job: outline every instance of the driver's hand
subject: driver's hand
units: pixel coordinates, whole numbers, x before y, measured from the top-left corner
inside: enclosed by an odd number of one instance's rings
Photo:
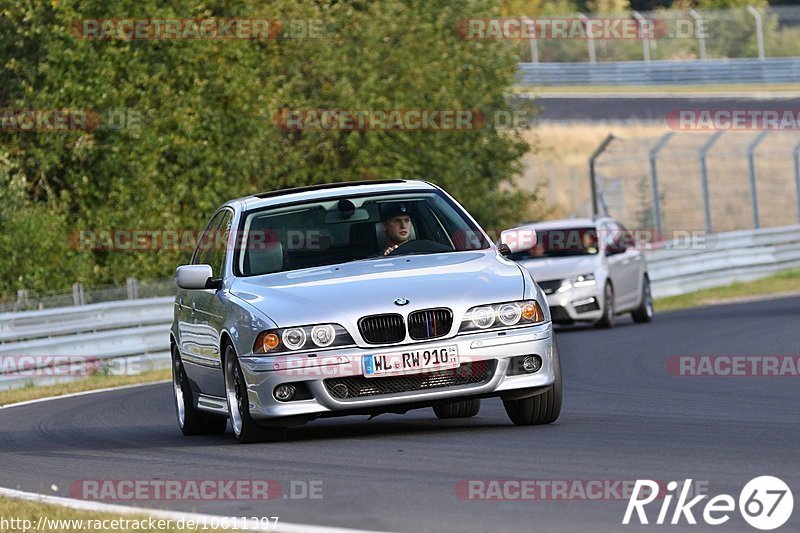
[[[383,254],[385,256],[389,254],[396,249],[399,245],[394,245],[386,248]]]

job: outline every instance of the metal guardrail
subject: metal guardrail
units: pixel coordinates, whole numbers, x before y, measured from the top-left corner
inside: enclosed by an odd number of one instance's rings
[[[748,84],[777,83],[795,83],[800,77],[800,58],[768,58],[763,60],[749,58],[743,59],[694,60],[680,61],[625,61],[602,63],[520,63],[518,73],[518,83],[528,86],[563,86],[596,85],[625,86],[630,85],[693,85],[733,83]]]
[[[23,356],[67,356],[97,361],[122,360],[128,362],[121,368],[167,368],[170,360],[168,341],[169,327],[173,316],[172,297],[102,303],[68,308],[0,314],[0,361]],[[646,252],[654,296],[659,297],[680,294],[704,288],[726,285],[736,281],[748,281],[790,268],[800,268],[800,225],[758,230],[739,231],[709,235],[704,246],[685,247],[685,243],[665,243],[663,248]],[[33,379],[7,371],[14,366],[3,363],[0,367],[0,389],[22,386],[30,382],[40,386],[60,380],[58,376]]]
[[[705,249],[672,248],[669,244],[663,249],[646,252],[654,297],[660,297],[683,294],[702,289],[727,285],[735,282],[750,281],[787,269],[800,268],[800,225],[755,230],[736,231],[709,235]]]

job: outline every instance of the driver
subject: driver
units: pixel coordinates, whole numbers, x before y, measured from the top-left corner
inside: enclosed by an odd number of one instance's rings
[[[388,237],[389,245],[384,251],[382,255],[387,255],[409,240],[412,222],[405,203],[393,203],[386,206],[381,212],[382,218],[381,223],[384,231]]]

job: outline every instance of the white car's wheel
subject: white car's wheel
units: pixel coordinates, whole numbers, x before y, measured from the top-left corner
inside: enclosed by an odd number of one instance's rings
[[[652,298],[650,281],[648,276],[645,276],[643,282],[643,286],[640,306],[632,312],[632,317],[635,322],[640,323],[650,322],[654,315],[653,299]]]
[[[595,326],[602,328],[610,328],[615,326],[615,299],[613,286],[607,281],[604,289],[603,308],[603,315],[599,320],[595,322]]]

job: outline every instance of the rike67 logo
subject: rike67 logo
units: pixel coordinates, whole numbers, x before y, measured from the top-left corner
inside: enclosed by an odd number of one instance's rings
[[[648,517],[645,507],[657,500],[661,500],[660,510],[654,523],[660,525],[668,523],[673,525],[682,524],[697,525],[696,513],[701,515],[704,522],[709,525],[721,525],[726,523],[737,508],[737,503],[732,495],[722,494],[712,497],[704,505],[700,504],[709,495],[699,495],[689,500],[692,480],[688,479],[682,485],[673,480],[667,484],[665,494],[659,494],[659,483],[651,480],[637,480],[630,498],[622,523],[626,525],[630,524],[635,511],[639,524],[648,525],[653,516]],[[760,476],[749,481],[742,490],[738,497],[738,510],[749,525],[760,530],[773,530],[785,524],[791,516],[793,509],[793,495],[788,485],[778,478],[771,476]],[[675,507],[671,508],[676,495]]]

